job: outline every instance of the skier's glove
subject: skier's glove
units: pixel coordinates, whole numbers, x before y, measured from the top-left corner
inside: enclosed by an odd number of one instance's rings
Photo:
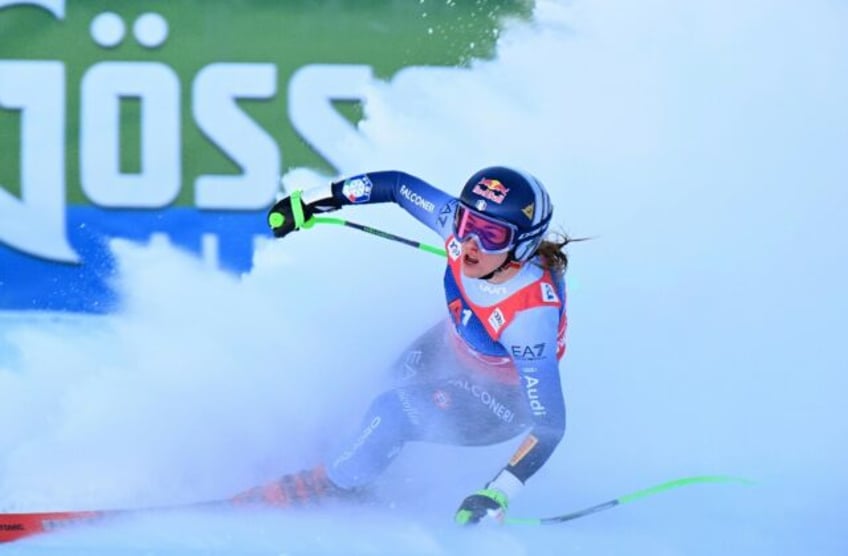
[[[483,519],[492,519],[500,523],[503,521],[508,505],[507,495],[498,489],[486,488],[475,493],[465,498],[461,504],[455,516],[456,523],[463,525],[472,525],[480,523]]]
[[[268,223],[275,237],[281,238],[296,230],[311,227],[310,220],[316,213],[328,212],[340,208],[341,202],[336,200],[332,195],[330,187],[311,190],[306,192],[296,191],[276,203],[270,210],[268,214]]]

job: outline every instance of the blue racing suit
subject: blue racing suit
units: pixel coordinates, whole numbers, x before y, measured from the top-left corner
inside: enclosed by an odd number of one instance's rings
[[[442,237],[448,255],[444,283],[449,318],[428,331],[404,352],[393,367],[398,385],[374,399],[359,430],[326,463],[329,478],[343,489],[367,485],[385,469],[407,441],[443,442],[464,445],[485,445],[504,441],[525,432],[527,437],[504,468],[523,483],[546,462],[562,438],[565,428],[565,409],[558,364],[565,351],[566,307],[564,275],[544,269],[537,257],[523,264],[515,276],[500,285],[462,275],[459,243],[453,236],[453,221],[458,199],[412,175],[396,171],[379,171],[355,176],[331,185],[333,202],[337,205],[394,202]],[[303,193],[304,202],[319,194],[308,191]]]

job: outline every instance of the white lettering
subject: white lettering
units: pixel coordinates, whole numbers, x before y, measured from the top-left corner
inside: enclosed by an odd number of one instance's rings
[[[505,286],[491,284],[485,281],[478,281],[479,289],[487,293],[494,295],[501,295],[505,294],[507,290]]]
[[[398,396],[402,406],[410,421],[414,425],[418,425],[420,422],[420,415],[418,409],[414,407],[409,398],[409,396],[405,390],[398,390]]]
[[[50,61],[0,61],[0,106],[20,110],[21,130],[20,147],[21,153],[20,200],[0,188],[0,241],[22,251],[47,259],[69,263],[79,262],[80,258],[69,242],[66,226],[65,167],[65,69],[63,63]]]
[[[80,153],[81,188],[93,203],[109,208],[162,208],[173,202],[179,194],[181,186],[180,80],[172,68],[160,63],[132,62],[100,62],[85,72],[82,82]],[[142,104],[141,119],[141,171],[137,174],[121,173],[120,114],[120,100],[127,97],[138,98]]]
[[[431,213],[435,210],[435,204],[425,199],[420,195],[414,192],[404,185],[401,185],[400,194],[414,205],[422,208]]]
[[[45,9],[51,12],[53,16],[60,19],[64,19],[65,13],[65,0],[0,0],[0,9],[12,6],[21,5],[34,5]]]
[[[473,315],[473,311],[470,309],[464,309],[462,312],[462,325],[467,326],[470,320]]]
[[[0,60],[0,106],[21,110],[20,199],[6,192],[0,183],[0,243],[47,260],[76,263],[81,259],[70,242],[67,226],[65,135],[79,133],[79,181],[82,191],[92,204],[109,208],[152,209],[170,206],[183,190],[182,99],[181,82],[187,77],[164,63],[153,61],[99,61],[82,73],[80,84],[79,129],[67,129],[65,64],[58,61]],[[237,99],[271,99],[277,95],[278,72],[274,63],[214,63],[200,71],[192,82],[191,103],[194,123],[206,138],[241,168],[241,175],[199,175],[194,182],[194,203],[199,208],[222,210],[254,210],[268,204],[276,193],[283,157],[273,137],[237,105]],[[310,64],[295,71],[288,84],[288,116],[294,129],[329,163],[337,168],[354,167],[374,153],[372,142],[332,106],[335,101],[362,101],[376,81],[370,65]],[[137,99],[140,105],[139,169],[131,171],[121,167],[121,156],[128,146],[121,144],[121,108],[127,99]],[[392,82],[403,88],[427,75],[436,78],[456,75],[456,68],[410,67],[394,75]],[[405,186],[408,201],[430,212],[440,209]],[[448,251],[453,261],[461,257],[461,245],[454,240]],[[61,0],[29,0],[25,3],[53,6]],[[0,5],[14,5],[13,0],[0,0]],[[445,218],[452,213],[452,205],[447,205]]]
[[[342,463],[350,459],[381,424],[381,418],[377,415],[366,427],[352,446],[336,459],[333,463],[333,467],[336,467]]]
[[[363,159],[369,159],[374,148],[353,125],[335,110],[332,101],[361,101],[374,81],[372,67],[365,65],[312,64],[300,68],[293,74],[289,83],[288,94],[289,114],[293,126],[307,143],[336,168],[357,167]]]
[[[514,417],[514,413],[501,403],[490,393],[478,385],[469,383],[468,381],[460,379],[455,379],[448,382],[451,384],[471,393],[474,397],[478,399],[493,412],[496,416],[509,423],[513,421]]]
[[[206,136],[242,167],[242,175],[202,175],[195,180],[195,198],[197,207],[205,209],[261,209],[273,201],[278,188],[281,162],[278,148],[274,139],[242,110],[236,102],[237,98],[270,99],[276,95],[277,72],[274,64],[231,64],[219,63],[206,66],[196,76],[193,86],[193,114],[198,126]]]
[[[524,376],[526,383],[525,385],[527,397],[529,401],[530,408],[534,415],[541,416],[546,415],[546,409],[542,403],[538,400],[539,396],[536,386],[539,382],[539,379],[531,376]]]
[[[536,399],[530,401],[530,407],[534,415],[541,416],[546,415],[546,408]]]

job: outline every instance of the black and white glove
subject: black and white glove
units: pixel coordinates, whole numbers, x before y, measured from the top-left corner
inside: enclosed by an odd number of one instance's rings
[[[484,488],[465,498],[461,504],[455,515],[455,522],[461,525],[474,525],[484,521],[494,521],[500,524],[504,521],[510,498],[516,495],[523,487],[523,482],[509,470],[504,469]]]
[[[293,231],[310,227],[309,221],[317,213],[329,212],[341,208],[342,202],[334,198],[331,187],[324,187],[305,191],[295,191],[290,195],[277,202],[268,212],[268,223],[275,237],[280,238],[284,237]]]
[[[480,523],[483,519],[491,519],[499,523],[503,521],[508,505],[508,500],[506,494],[497,489],[487,488],[475,493],[465,498],[461,504],[455,515],[455,520],[458,525],[472,525]]]

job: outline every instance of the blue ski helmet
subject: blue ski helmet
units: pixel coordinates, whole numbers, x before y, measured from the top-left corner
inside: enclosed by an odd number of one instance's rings
[[[497,166],[482,169],[470,177],[463,188],[459,198],[459,203],[466,208],[515,227],[516,232],[513,246],[511,250],[513,260],[523,262],[531,258],[544,238],[552,216],[553,208],[549,195],[540,181],[530,174],[511,168]]]

